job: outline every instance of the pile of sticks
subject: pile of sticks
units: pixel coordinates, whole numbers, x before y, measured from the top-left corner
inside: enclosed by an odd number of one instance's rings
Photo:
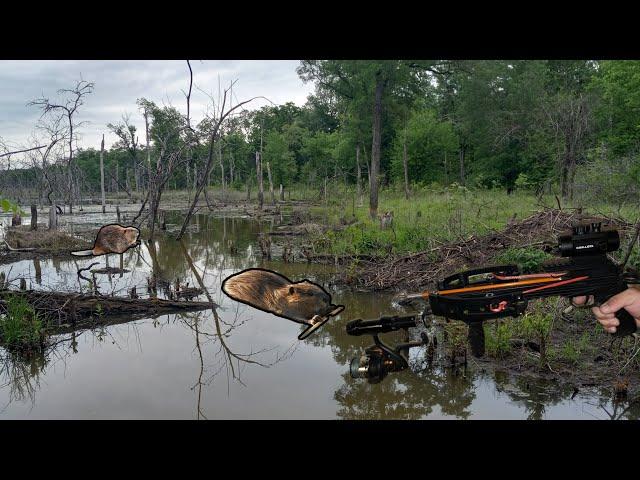
[[[572,225],[583,222],[599,222],[618,229],[622,237],[633,230],[633,225],[620,218],[601,216],[590,216],[582,213],[581,209],[563,209],[545,208],[518,222],[513,217],[504,230],[480,236],[473,235],[453,242],[440,244],[431,249],[400,257],[391,256],[381,261],[360,260],[355,273],[343,273],[340,282],[374,290],[405,288],[411,290],[430,288],[438,281],[449,275],[461,270],[491,265],[493,259],[505,249],[528,247],[540,248],[549,251],[556,242],[557,235],[571,229]]]

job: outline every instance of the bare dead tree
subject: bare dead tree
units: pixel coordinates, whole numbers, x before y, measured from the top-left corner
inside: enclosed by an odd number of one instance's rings
[[[370,197],[369,212],[372,219],[377,219],[379,182],[378,176],[380,164],[381,152],[381,130],[383,103],[383,93],[387,85],[387,80],[381,72],[377,72],[376,77],[374,101],[372,142],[370,180]]]
[[[5,157],[9,157],[16,154],[25,153],[37,150],[40,150],[48,147],[48,145],[44,145],[28,148],[17,150],[10,151],[8,146],[7,146],[0,137],[0,150],[4,152],[0,154],[0,158]]]
[[[403,139],[403,165],[404,177],[405,197],[408,201],[410,193],[409,188],[408,170],[407,147],[407,141],[406,120],[405,123]]]
[[[59,115],[67,121],[67,130],[64,136],[68,142],[67,179],[67,192],[69,207],[69,212],[72,213],[74,192],[73,185],[73,172],[72,167],[74,150],[73,145],[74,140],[77,140],[77,129],[87,122],[76,122],[74,116],[78,110],[78,108],[84,104],[84,97],[93,92],[94,83],[81,80],[80,79],[72,89],[61,89],[56,92],[60,95],[68,95],[70,98],[63,102],[59,103],[55,103],[43,96],[28,103],[27,106],[36,106],[42,110],[41,118],[47,115]]]
[[[107,123],[107,128],[119,138],[118,146],[126,150],[130,157],[135,170],[139,170],[140,168],[144,168],[142,163],[138,161],[138,151],[139,149],[138,138],[136,134],[136,127],[130,123],[130,116],[125,114],[122,118],[121,122],[116,124]],[[117,162],[116,163],[116,183],[120,185],[118,172],[119,170]],[[130,190],[127,187],[126,190]]]
[[[592,117],[590,96],[584,94],[556,96],[550,103],[542,105],[549,123],[558,141],[558,160],[560,175],[561,196],[565,199],[571,199],[573,195],[572,185],[577,163],[583,156],[586,146],[586,140],[591,128],[591,121]]]
[[[101,142],[100,159],[100,164],[101,186],[101,195],[102,213],[105,213],[105,199],[104,176],[104,134]]]
[[[271,203],[275,205],[275,197],[272,179],[270,164],[269,162],[266,162],[268,178],[269,183],[269,187],[271,199]]]
[[[258,191],[258,208],[262,211],[264,200],[263,174],[262,171],[262,161],[261,154],[258,150],[255,155],[256,159],[256,171]]]
[[[223,158],[222,146],[222,142],[220,140],[218,143],[218,156],[221,172],[221,178],[222,194],[223,200],[226,199],[226,187],[225,172]]]
[[[199,197],[207,183],[207,180],[213,166],[214,148],[215,143],[220,139],[221,127],[227,118],[244,105],[259,97],[255,97],[239,103],[232,107],[227,107],[227,103],[230,89],[234,82],[232,82],[230,87],[224,90],[218,111],[214,115],[208,136],[209,148],[207,160],[204,168],[199,171],[199,176],[195,193],[190,207],[177,238],[181,239],[184,234],[196,207]]]
[[[258,186],[258,199],[259,209],[262,210],[264,202],[264,196],[263,173],[263,119],[261,119],[260,142],[260,151],[256,153],[256,170]]]
[[[143,116],[145,121],[146,145],[147,168],[147,172],[151,170],[151,158],[150,141],[149,120],[149,116],[150,112],[148,106],[148,104],[145,99],[138,99],[137,103],[143,112]]]
[[[65,139],[65,132],[58,119],[51,121],[45,121],[41,119],[36,127],[38,131],[45,139],[35,138],[31,141],[34,143],[47,143],[46,148],[42,149],[34,149],[28,153],[26,163],[30,164],[36,173],[37,182],[40,184],[39,192],[40,198],[46,197],[50,206],[54,206],[54,200],[50,197],[56,192],[62,195],[64,192],[60,190],[60,186],[65,183],[61,177],[65,174],[55,168],[64,155],[64,151],[61,147],[62,143]],[[40,204],[45,204],[42,200]],[[54,159],[52,163],[50,159]]]

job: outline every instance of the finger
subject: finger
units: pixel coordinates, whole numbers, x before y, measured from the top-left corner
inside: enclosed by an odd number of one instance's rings
[[[585,296],[579,296],[577,297],[573,297],[572,300],[571,300],[574,305],[582,305],[586,303],[587,297]]]
[[[599,322],[603,322],[610,323],[616,321],[614,322],[618,322],[618,319],[614,316],[603,316],[599,317],[596,317]]]
[[[619,326],[620,321],[615,318],[614,319],[606,320],[598,320],[601,325],[606,328],[616,327]]]
[[[614,296],[601,305],[600,308],[601,312],[606,314],[610,313],[614,313],[621,309],[625,307],[633,304],[636,299],[637,295],[633,290],[628,289]]]
[[[599,319],[604,318],[602,319],[611,318],[615,318],[615,313],[604,313],[601,309],[600,307],[594,307],[591,309],[594,315]]]
[[[616,332],[616,327],[607,327],[606,326],[605,331],[612,334]]]

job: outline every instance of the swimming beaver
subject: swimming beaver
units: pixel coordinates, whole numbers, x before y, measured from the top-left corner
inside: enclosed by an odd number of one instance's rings
[[[97,234],[93,249],[71,252],[72,255],[79,256],[95,256],[113,253],[121,254],[130,248],[139,244],[138,239],[140,232],[136,227],[127,227],[117,224],[111,224],[101,227]]]
[[[272,271],[261,269],[248,269],[226,278],[222,284],[222,290],[231,298],[254,307],[294,321],[300,323],[309,324],[316,316],[321,317],[327,315],[339,307],[331,303],[331,297],[321,286],[309,281],[292,282],[284,276]]]

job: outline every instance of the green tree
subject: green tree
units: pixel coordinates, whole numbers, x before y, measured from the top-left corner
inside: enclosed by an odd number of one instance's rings
[[[406,125],[406,131],[399,131],[394,143],[392,166],[393,177],[402,183],[404,175],[403,162],[405,135],[406,139],[409,178],[415,181],[428,183],[433,182],[443,182],[449,179],[451,166],[450,162],[455,159],[455,155],[458,149],[458,138],[454,131],[453,126],[450,121],[438,121],[434,110],[414,110]]]
[[[275,131],[272,131],[265,135],[264,158],[265,162],[270,162],[274,185],[288,185],[297,177],[297,166],[293,152],[289,150],[289,147],[283,134]]]
[[[371,152],[369,209],[371,218],[377,217],[378,201],[378,179],[381,163],[385,105],[414,95],[429,84],[429,79],[425,72],[433,70],[435,62],[427,61],[407,61],[403,60],[381,61],[305,60],[297,70],[303,81],[315,81],[318,93],[335,96],[337,102],[351,105],[351,109],[345,108],[341,111],[356,111],[368,105],[371,110]]]
[[[601,131],[600,139],[605,142],[613,155],[624,155],[638,152],[640,145],[640,61],[603,61],[600,65],[599,72],[593,79],[592,88],[602,96],[602,101],[598,107],[596,113]]]

